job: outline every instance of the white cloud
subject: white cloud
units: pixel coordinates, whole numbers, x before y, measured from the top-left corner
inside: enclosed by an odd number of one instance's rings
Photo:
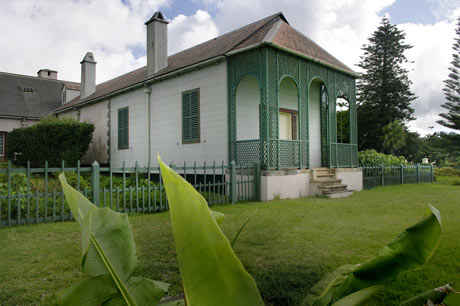
[[[169,39],[168,44],[168,53],[172,54],[208,40],[219,35],[219,31],[208,12],[200,10],[198,10],[194,16],[187,16],[180,14],[172,19],[168,27],[168,35]]]
[[[448,73],[448,68],[452,59],[452,46],[454,35],[455,26],[453,22],[441,21],[434,24],[420,25],[422,24],[403,24],[398,27],[406,32],[406,42],[414,46],[412,49],[406,51],[407,58],[415,63],[407,65],[410,69],[409,77],[413,82],[412,90],[419,97],[413,103],[417,120],[410,123],[412,129],[422,134],[431,133],[430,126],[434,126],[437,131],[448,130],[435,122],[441,118],[437,115],[445,111],[441,106],[445,101],[442,89],[444,86],[443,80],[447,79]]]
[[[0,1],[0,55],[2,59],[0,63],[0,71],[34,75],[40,68],[48,68],[58,70],[58,78],[79,81],[80,77],[80,62],[87,51],[92,51],[98,63],[97,70],[97,82],[103,81],[136,68],[145,64],[145,58],[135,59],[130,48],[137,47],[145,48],[145,21],[160,5],[166,5],[166,0],[150,1],[132,0],[126,5],[118,0],[87,0],[83,1],[63,0],[57,2],[53,0],[29,1]]]

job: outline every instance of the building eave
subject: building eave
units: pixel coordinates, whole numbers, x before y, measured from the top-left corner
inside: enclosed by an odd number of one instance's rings
[[[312,57],[291,49],[279,45],[271,42],[267,41],[260,43],[249,46],[228,52],[225,54],[228,56],[237,55],[235,54],[241,53],[246,51],[264,46],[269,46],[280,50],[317,63],[328,67],[346,74],[351,76],[355,78],[359,78],[360,76],[358,73],[352,72],[337,66],[325,62]]]

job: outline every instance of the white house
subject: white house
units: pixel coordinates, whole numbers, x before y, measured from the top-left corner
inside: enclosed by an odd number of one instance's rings
[[[80,95],[80,84],[73,82],[58,80],[58,75],[57,71],[46,69],[40,69],[36,76],[29,76],[4,72],[0,72],[0,160],[6,159],[7,143],[7,134],[13,129],[31,125],[36,123],[43,117],[48,115],[61,104],[62,99],[65,97],[66,90],[69,93],[66,98],[74,98]]]
[[[357,160],[356,101],[355,84],[356,73],[308,38],[290,26],[281,12],[167,57],[167,20],[157,11],[147,23],[147,66],[95,86],[96,63],[92,54],[88,53],[82,61],[81,95],[54,110],[60,116],[71,116],[94,122],[96,126],[93,142],[86,158],[87,163],[93,160],[119,167],[124,160],[129,167],[136,162],[140,165],[157,165],[157,152],[166,161],[178,164],[229,161],[233,160],[238,164],[260,162],[263,170],[262,185],[262,199],[270,199],[279,194],[282,198],[304,196],[322,191],[347,194],[346,189],[359,190],[363,187]],[[339,99],[346,110],[337,106]]]

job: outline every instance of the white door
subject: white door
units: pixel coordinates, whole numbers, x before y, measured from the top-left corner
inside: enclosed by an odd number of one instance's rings
[[[291,114],[282,112],[279,112],[279,139],[286,140],[291,140],[292,138],[292,129]]]
[[[320,102],[320,83],[316,82],[313,82],[310,87],[309,96],[309,106],[308,110],[309,114],[309,154],[310,168],[321,167],[321,125]]]

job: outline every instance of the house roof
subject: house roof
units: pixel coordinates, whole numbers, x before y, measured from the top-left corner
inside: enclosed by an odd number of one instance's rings
[[[236,53],[245,49],[265,43],[295,52],[352,75],[356,75],[355,72],[330,54],[310,39],[290,26],[288,22],[282,13],[277,13],[233,31],[220,36],[170,56],[168,56],[168,66],[147,78],[147,70],[146,66],[135,70],[100,84],[96,86],[96,91],[91,95],[83,99],[78,97],[68,103],[57,108],[56,112],[63,111],[88,102],[106,97],[112,93],[137,84],[141,84],[145,81],[156,78],[187,67],[193,65],[201,63],[224,55]]]
[[[79,87],[78,83],[59,80],[49,79],[3,72],[0,72],[0,116],[15,117],[40,118],[48,115],[62,103],[62,86],[69,85],[75,88]]]

